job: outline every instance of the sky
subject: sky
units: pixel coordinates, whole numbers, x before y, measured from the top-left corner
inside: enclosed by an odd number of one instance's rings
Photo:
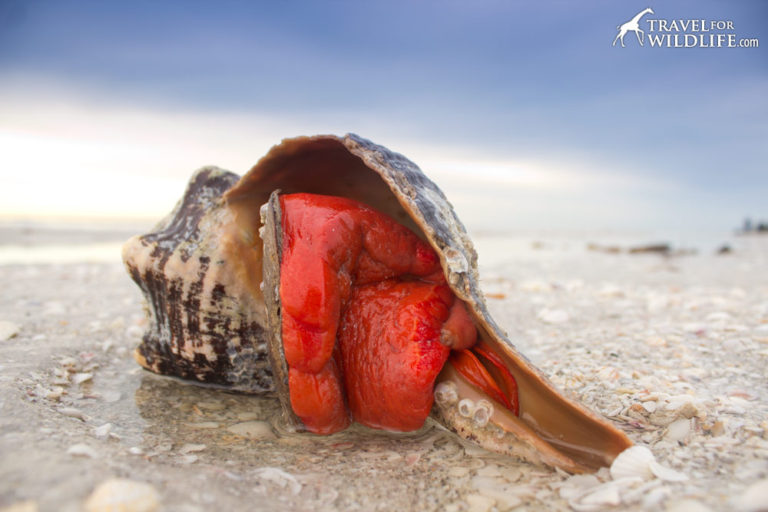
[[[0,218],[159,218],[173,207],[193,170],[210,163],[243,174],[272,146],[287,136],[353,132],[407,155],[441,186],[470,229],[733,229],[747,216],[768,220],[768,2],[761,0],[477,1],[231,1],[207,2],[0,0]],[[698,41],[689,48],[652,47],[649,19],[731,21],[733,29],[683,32]],[[697,38],[717,34],[758,41],[758,47],[703,48]],[[638,22],[645,34],[643,47],[632,30],[614,46],[619,27],[648,6],[654,10]]]

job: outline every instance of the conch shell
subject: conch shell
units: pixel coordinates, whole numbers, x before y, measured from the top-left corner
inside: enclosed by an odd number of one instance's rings
[[[309,193],[352,198],[390,216],[425,240],[437,253],[450,290],[466,304],[481,340],[496,353],[518,384],[519,416],[499,405],[448,363],[436,380],[433,415],[448,429],[491,450],[573,472],[588,472],[607,465],[632,443],[623,432],[598,415],[560,394],[546,376],[519,352],[489,314],[478,283],[477,256],[467,232],[440,189],[404,156],[352,134],[343,137],[325,136],[291,138],[274,147],[243,177],[210,166],[195,172],[185,194],[172,213],[148,234],[131,238],[122,249],[127,269],[148,300],[149,328],[135,354],[138,363],[152,371],[250,393],[277,392],[289,422],[300,426],[288,398],[288,373],[280,335],[280,214],[278,194]]]

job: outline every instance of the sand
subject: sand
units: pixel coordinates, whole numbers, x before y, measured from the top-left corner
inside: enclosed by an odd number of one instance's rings
[[[233,394],[155,376],[138,368],[130,355],[145,327],[141,295],[122,269],[117,252],[97,262],[10,264],[0,266],[0,510],[95,511],[114,499],[130,510],[200,511],[213,509],[268,510],[761,510],[768,501],[768,238],[745,238],[736,242],[732,253],[717,256],[713,248],[695,255],[666,257],[655,254],[611,254],[586,250],[588,240],[540,240],[486,236],[477,238],[483,284],[492,313],[518,346],[566,393],[609,418],[652,454],[658,471],[621,478],[605,469],[592,476],[576,476],[511,460],[465,444],[431,422],[413,435],[382,434],[359,427],[328,437],[286,434],[280,425],[277,399]]]

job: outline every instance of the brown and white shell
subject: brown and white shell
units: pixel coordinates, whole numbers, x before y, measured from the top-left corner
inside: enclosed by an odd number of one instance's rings
[[[276,194],[270,202],[270,194],[304,192],[348,197],[362,202],[392,217],[429,242],[439,255],[447,280],[455,294],[467,303],[481,337],[496,348],[516,378],[519,388],[520,418],[493,406],[449,367],[438,377],[434,415],[449,429],[492,450],[575,472],[589,471],[610,464],[617,454],[632,444],[625,434],[597,415],[560,394],[542,373],[521,354],[490,316],[478,283],[477,255],[462,223],[441,190],[409,159],[351,133],[345,137],[325,136],[289,138],[273,148],[240,180],[236,175],[210,166],[195,172],[183,197],[172,213],[150,233],[130,239],[123,248],[123,259],[128,270],[147,298],[150,326],[135,354],[139,364],[152,371],[246,392],[277,391],[288,416],[292,416],[287,391],[287,376],[279,333],[279,208]]]

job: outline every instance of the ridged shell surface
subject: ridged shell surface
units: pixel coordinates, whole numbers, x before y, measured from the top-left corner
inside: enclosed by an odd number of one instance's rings
[[[123,246],[123,259],[128,272],[141,289],[146,299],[149,318],[148,329],[134,355],[143,367],[158,373],[249,392],[272,391],[271,371],[266,355],[264,305],[259,295],[252,293],[253,282],[248,285],[248,255],[252,250],[236,230],[231,214],[222,197],[223,192],[232,187],[239,178],[236,174],[212,167],[198,170],[192,177],[185,193],[172,213],[157,225],[152,232],[131,239]],[[260,268],[260,256],[253,264]]]

